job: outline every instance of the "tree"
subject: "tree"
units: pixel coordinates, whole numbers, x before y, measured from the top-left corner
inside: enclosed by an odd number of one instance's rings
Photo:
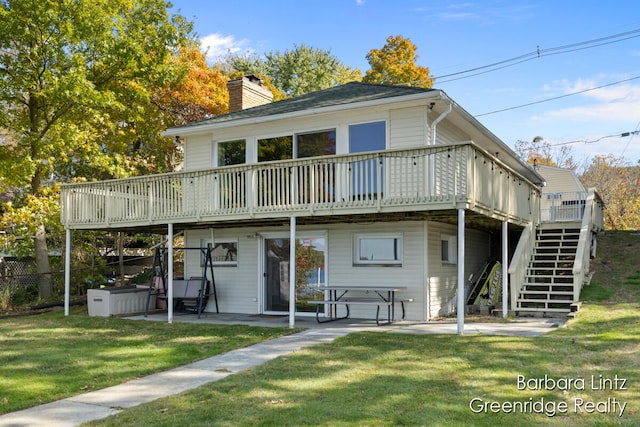
[[[164,127],[163,119],[151,101],[155,89],[169,86],[182,76],[169,55],[187,42],[191,32],[190,25],[180,16],[170,16],[164,0],[100,0],[86,1],[64,0],[0,0],[0,101],[4,107],[0,112],[0,128],[11,130],[13,143],[0,145],[0,155],[15,174],[3,169],[3,184],[25,188],[24,206],[39,206],[33,199],[43,199],[42,204],[51,199],[49,188],[54,181],[80,175],[96,178],[128,176],[146,168],[164,167],[161,156],[153,157],[157,149],[168,149],[169,139],[158,137],[158,129]],[[33,237],[40,296],[46,298],[52,294],[48,250],[46,221],[34,215],[29,237]]]
[[[185,78],[176,85],[159,89],[154,98],[154,103],[164,112],[168,115],[167,119],[170,120],[169,127],[176,126],[205,119],[214,115],[224,114],[228,112],[228,92],[226,86],[228,78],[219,67],[212,68],[207,65],[205,55],[199,50],[198,46],[184,46],[173,59],[178,67],[182,67],[185,72]]]
[[[640,166],[631,166],[622,158],[610,154],[603,156],[596,156],[591,165],[580,178],[584,186],[588,188],[595,188],[601,196],[605,205],[605,228],[613,230],[640,230],[640,185]]]
[[[417,46],[408,39],[399,35],[387,37],[385,45],[380,49],[373,49],[365,56],[371,67],[366,73],[363,79],[364,82],[388,84],[401,84],[425,88],[432,88],[435,79],[431,77],[429,68],[416,65],[418,55],[416,54]]]
[[[241,74],[254,74],[263,78],[267,77],[270,82],[287,97],[297,96],[353,81],[361,80],[361,71],[347,66],[340,61],[327,50],[319,49],[302,44],[284,52],[274,51],[267,53],[264,58],[240,56],[231,57],[228,61],[233,72],[241,72]]]
[[[572,147],[565,145],[553,148],[550,143],[546,141],[541,136],[537,136],[531,141],[518,140],[515,145],[515,151],[521,159],[531,164],[559,167],[574,170],[578,167],[575,161],[574,162]]]

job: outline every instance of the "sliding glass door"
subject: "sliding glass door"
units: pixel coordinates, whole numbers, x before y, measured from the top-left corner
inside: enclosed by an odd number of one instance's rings
[[[296,297],[296,312],[315,312],[315,306],[309,305],[307,301],[323,297],[319,287],[325,284],[326,237],[322,236],[310,236],[296,238],[296,279],[295,283]],[[265,260],[264,265],[264,291],[263,308],[265,312],[270,313],[288,312],[289,308],[290,294],[289,273],[290,269],[290,239],[286,237],[274,237],[268,236],[264,241]]]

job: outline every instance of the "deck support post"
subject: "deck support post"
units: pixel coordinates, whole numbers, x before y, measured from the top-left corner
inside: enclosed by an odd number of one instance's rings
[[[465,271],[464,267],[465,259],[465,211],[463,207],[458,210],[458,215],[457,258],[457,275],[457,333],[461,336],[464,332],[464,319],[465,297]]]
[[[289,328],[295,328],[296,295],[296,291],[295,287],[296,281],[295,266],[296,268],[296,217],[292,216],[290,219],[290,249],[289,272],[289,279],[290,283],[289,294]]]
[[[502,299],[502,317],[507,319],[508,313],[508,300],[509,296],[508,287],[508,265],[509,261],[508,256],[508,222],[504,221],[502,224],[502,288],[503,292]]]
[[[69,317],[70,295],[70,277],[71,243],[71,231],[69,228],[65,228],[65,251],[64,268],[65,274],[64,278],[65,282],[64,289],[64,315]]]
[[[173,239],[174,235],[173,224],[169,222],[168,227],[168,234],[167,243],[168,247],[167,276],[168,281],[167,286],[167,303],[168,323],[173,323],[173,264],[174,258],[173,249]]]

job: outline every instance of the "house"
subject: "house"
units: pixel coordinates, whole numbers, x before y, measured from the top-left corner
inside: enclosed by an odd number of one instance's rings
[[[183,231],[186,247],[204,248],[211,244],[220,312],[262,314],[288,313],[293,324],[294,316],[317,310],[307,303],[323,284],[348,284],[352,285],[393,284],[406,286],[403,297],[413,301],[406,306],[406,318],[420,322],[458,312],[459,329],[463,320],[465,285],[470,275],[480,269],[490,257],[503,260],[503,313],[516,305],[507,294],[519,294],[535,244],[535,231],[541,224],[541,197],[545,178],[441,90],[398,86],[352,83],[273,103],[259,80],[250,76],[229,83],[231,113],[167,130],[165,134],[184,143],[184,172],[66,185],[61,188],[61,219],[69,237],[71,230],[145,230],[171,235]],[[185,276],[201,275],[202,260],[199,251],[185,253]],[[353,317],[370,317],[371,306],[352,308]]]

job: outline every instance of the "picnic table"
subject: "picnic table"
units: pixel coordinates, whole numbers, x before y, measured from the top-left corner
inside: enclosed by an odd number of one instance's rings
[[[405,316],[405,312],[404,303],[414,301],[409,298],[397,298],[396,293],[408,289],[403,286],[367,286],[345,285],[332,285],[328,286],[322,286],[318,289],[325,292],[325,300],[308,301],[316,306],[316,318],[319,323],[324,323],[349,318],[350,314],[350,306],[365,305],[369,305],[376,306],[376,321],[377,325],[392,323],[395,319],[395,303],[400,301],[402,308],[402,320]],[[322,320],[320,316],[321,312],[321,307],[328,307],[327,316]],[[381,322],[380,311],[386,306],[386,321]],[[338,316],[338,306],[344,307],[345,312],[344,316]]]

